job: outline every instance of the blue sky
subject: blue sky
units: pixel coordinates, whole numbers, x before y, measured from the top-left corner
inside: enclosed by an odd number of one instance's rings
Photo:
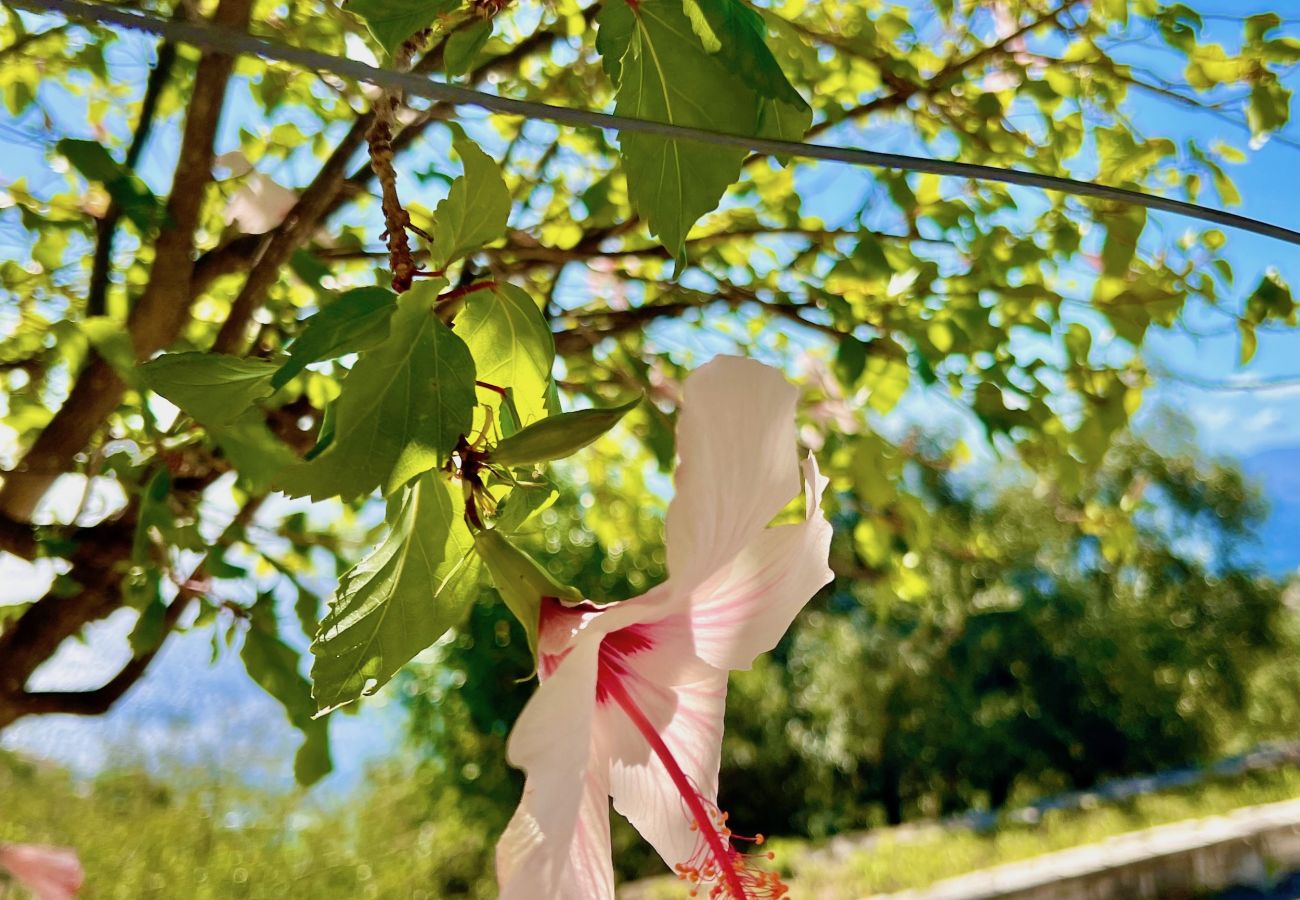
[[[1235,212],[1300,229],[1300,149],[1272,139],[1257,149],[1250,149],[1246,133],[1204,113],[1193,112],[1148,95],[1134,98],[1135,119],[1153,122],[1152,131],[1185,133],[1206,140],[1218,137],[1239,145],[1247,155],[1247,161],[1230,169],[1241,192],[1243,203]],[[1208,391],[1186,383],[1165,382],[1154,397],[1188,411],[1201,428],[1201,439],[1207,447],[1246,456],[1271,448],[1300,445],[1300,384],[1267,390],[1245,391]],[[1238,367],[1238,338],[1226,318],[1209,312],[1197,317],[1196,328],[1228,331],[1222,336],[1198,339],[1179,333],[1157,334],[1146,349],[1147,358],[1170,370],[1210,382],[1234,382],[1300,378],[1300,331],[1261,332],[1258,354],[1246,368]],[[1254,235],[1231,233],[1226,254],[1236,273],[1238,297],[1247,294],[1271,266],[1277,269],[1292,286],[1300,286],[1300,248]],[[1240,0],[1203,5],[1229,17],[1287,8],[1287,4]],[[1207,32],[1229,46],[1239,40],[1240,29],[1233,21],[1207,21]],[[1292,90],[1300,89],[1300,75],[1293,70],[1284,81]],[[1300,27],[1293,23],[1284,26],[1283,33],[1300,36]],[[1294,118],[1288,134],[1300,134]],[[1292,112],[1295,117],[1298,106],[1293,99]]]
[[[58,717],[23,722],[0,737],[2,746],[26,748],[65,759],[90,772],[112,755],[154,764],[181,757],[190,762],[229,768],[232,757],[273,781],[285,783],[295,738],[275,703],[245,678],[233,654],[209,667],[210,637],[201,630],[172,641],[140,688],[109,715],[93,721]],[[1247,153],[1247,162],[1232,169],[1244,201],[1237,212],[1300,228],[1300,151],[1275,140],[1251,150],[1247,135],[1215,118],[1136,93],[1131,100],[1131,114],[1154,134],[1232,141]],[[1210,450],[1250,458],[1268,449],[1300,447],[1300,385],[1268,390],[1226,392],[1207,390],[1177,381],[1164,381],[1148,396],[1148,407],[1160,402],[1181,408],[1199,424],[1203,443]],[[1153,333],[1144,352],[1151,364],[1213,383],[1300,377],[1300,332],[1262,333],[1257,358],[1244,370],[1237,366],[1238,340],[1228,320],[1210,310],[1195,315],[1195,329],[1215,331],[1217,336],[1194,338],[1178,331]],[[40,673],[42,687],[77,688],[95,685],[121,664],[131,613],[122,613],[93,628],[88,645],[68,645],[55,665]],[[354,782],[365,760],[381,755],[398,742],[400,723],[394,706],[370,701],[360,717],[336,716],[333,726],[340,771],[329,783],[339,790]],[[1225,251],[1237,274],[1237,291],[1244,297],[1269,267],[1275,267],[1293,284],[1300,285],[1300,249],[1261,237],[1232,233]],[[44,147],[23,138],[36,124],[0,118],[0,144],[5,145],[6,165],[0,186],[13,177],[27,177],[38,191],[62,181],[50,172]],[[806,211],[832,222],[844,213],[828,197],[860,197],[871,184],[868,171],[819,167],[806,180]],[[858,141],[872,149],[918,152],[916,138],[900,125],[885,124],[854,134],[843,128],[832,137],[839,141]],[[128,35],[109,54],[117,75],[138,85],[144,80],[151,40]],[[145,155],[141,174],[158,190],[166,188],[173,140],[164,132]],[[58,135],[92,136],[75,104],[63,99],[53,104]],[[1145,241],[1150,247],[1197,225],[1167,214],[1155,213]],[[19,584],[35,593],[47,577],[7,560],[0,564],[0,583]],[[249,103],[238,103],[224,118],[219,150],[234,149],[240,126],[248,127]],[[267,173],[286,184],[302,184],[311,174],[306,153]],[[1281,4],[1246,1],[1197,3],[1198,7],[1237,17]],[[1240,26],[1216,20],[1207,24],[1211,34],[1229,45],[1235,41]],[[23,254],[23,242],[9,229],[0,230],[0,252]],[[1144,66],[1168,68],[1173,58],[1140,46]],[[1031,206],[1037,199],[1033,191],[1016,189],[1016,198]],[[1286,82],[1300,90],[1300,79],[1293,71]],[[120,119],[108,124],[116,130],[124,127]]]

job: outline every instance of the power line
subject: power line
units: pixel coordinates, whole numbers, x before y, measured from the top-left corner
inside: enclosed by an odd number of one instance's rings
[[[499,96],[409,73],[402,73],[299,48],[216,25],[161,19],[150,14],[76,0],[6,0],[10,5],[41,13],[56,13],[74,21],[111,25],[151,33],[214,52],[251,55],[401,91],[456,106],[476,107],[492,112],[576,126],[655,135],[664,138],[740,148],[766,155],[816,159],[841,163],[1013,184],[1142,206],[1269,237],[1300,246],[1300,232],[1263,221],[1175,199],[1061,177],[1006,168],[836,146],[803,143],[727,133]]]

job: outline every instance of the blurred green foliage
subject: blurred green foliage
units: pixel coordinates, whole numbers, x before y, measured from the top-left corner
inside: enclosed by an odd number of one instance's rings
[[[176,772],[162,779],[131,770],[106,773],[87,783],[72,779],[66,771],[0,753],[0,791],[10,815],[0,819],[0,840],[59,842],[74,833],[87,874],[85,900],[187,897],[201,899],[302,897],[325,900],[364,898],[492,898],[496,887],[480,867],[485,849],[483,832],[449,806],[431,823],[423,796],[435,782],[395,766],[376,772],[352,809],[315,807],[298,795],[276,795],[206,773]],[[1004,820],[988,832],[936,829],[875,834],[846,854],[832,856],[802,840],[778,839],[770,844],[799,897],[839,898],[922,886],[943,878],[1156,825],[1292,798],[1300,791],[1300,771],[1289,766],[1077,810],[1047,812],[1036,822]],[[636,900],[676,900],[684,890],[672,877],[639,886]]]
[[[482,879],[480,835],[472,809],[462,816],[452,807],[442,807],[432,822],[424,793],[430,785],[397,763],[373,773],[363,794],[351,806],[314,804],[301,793],[282,794],[248,783],[236,760],[220,773],[181,771],[148,775],[137,769],[106,772],[88,781],[77,780],[61,768],[0,753],[0,840],[74,845],[88,874],[82,897],[92,900],[276,898],[401,898],[429,900],[449,895],[491,897],[495,889]]]

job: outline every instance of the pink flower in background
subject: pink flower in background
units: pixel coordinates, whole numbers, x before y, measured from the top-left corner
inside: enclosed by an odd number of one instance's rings
[[[263,234],[277,227],[294,207],[298,199],[296,192],[283,187],[261,174],[254,172],[246,177],[243,184],[232,196],[225,211],[225,218],[228,224],[234,223],[244,232],[250,234]]]
[[[732,841],[763,842],[733,834],[716,801],[728,671],[748,668],[758,654],[771,650],[812,595],[832,578],[827,562],[832,529],[819,509],[825,484],[811,456],[799,464],[794,426],[797,392],[777,370],[746,360],[722,356],[687,377],[678,429],[679,464],[666,524],[669,580],[639,598],[604,606],[543,601],[539,647],[541,685],[520,716],[508,745],[509,760],[528,774],[523,797],[496,850],[502,900],[601,900],[614,897],[609,826],[609,797],[681,878],[705,887],[712,897],[750,900],[786,894],[779,877],[758,865],[769,857],[744,853]],[[803,520],[791,525],[768,526],[801,490],[806,496]]]
[[[992,4],[992,13],[996,38],[1001,41],[1010,37],[1020,30],[1021,24],[1006,0],[1001,0]],[[1044,67],[1033,54],[1028,52],[1024,34],[1011,38],[1005,45],[1005,49],[1011,52],[1011,58],[1016,64],[1029,70],[1037,77],[1041,77]],[[995,92],[1016,87],[1021,83],[1021,72],[1004,69],[992,73],[985,78],[984,85],[986,90]]]
[[[651,400],[663,400],[675,407],[680,406],[682,397],[682,385],[664,362],[663,358],[657,356],[650,358],[647,375],[648,388],[647,393]]]
[[[298,193],[278,184],[266,176],[253,170],[252,165],[241,151],[231,151],[217,157],[214,161],[215,165],[228,170],[233,178],[242,179],[242,183],[231,196],[224,212],[226,224],[236,224],[241,231],[250,234],[263,234],[277,227],[295,206],[298,199]]]
[[[805,382],[805,390],[812,400],[806,406],[806,414],[813,424],[800,430],[800,438],[804,444],[815,451],[824,446],[824,432],[832,430],[840,434],[857,434],[861,429],[861,412],[862,404],[859,399],[846,397],[839,380],[831,371],[823,358],[810,353],[803,353],[798,360],[797,367]]]
[[[0,869],[9,872],[17,882],[31,890],[39,900],[66,900],[73,897],[82,886],[84,879],[84,872],[74,851],[69,849],[25,844],[0,844]]]

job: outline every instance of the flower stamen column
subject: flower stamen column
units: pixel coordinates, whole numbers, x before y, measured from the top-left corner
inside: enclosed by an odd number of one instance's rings
[[[752,900],[746,892],[734,865],[734,859],[738,854],[730,845],[728,838],[721,835],[698,792],[687,777],[654,727],[618,679],[614,677],[600,682],[608,696],[616,702],[637,728],[661,762],[680,793],[702,837],[710,849],[719,876],[730,892],[725,895],[735,900]],[[698,873],[703,877],[715,874],[707,871]]]

